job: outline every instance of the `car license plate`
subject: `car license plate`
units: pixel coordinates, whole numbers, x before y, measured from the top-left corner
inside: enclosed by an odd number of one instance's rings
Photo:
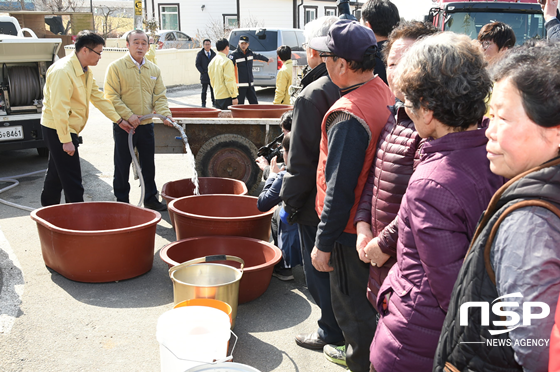
[[[23,127],[21,126],[13,126],[9,127],[1,127],[0,130],[0,141],[16,140],[23,139],[24,139],[23,131]]]
[[[252,70],[254,72],[259,72],[260,71],[260,67],[253,67]]]

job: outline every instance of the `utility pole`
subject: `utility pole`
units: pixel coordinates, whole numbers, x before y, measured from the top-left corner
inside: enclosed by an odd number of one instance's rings
[[[143,17],[143,13],[142,0],[135,0],[134,3],[134,29],[143,29],[142,25]]]

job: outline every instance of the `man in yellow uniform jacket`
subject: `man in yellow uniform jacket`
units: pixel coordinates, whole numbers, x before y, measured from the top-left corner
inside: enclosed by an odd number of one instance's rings
[[[235,69],[232,61],[226,56],[229,52],[229,41],[223,37],[216,42],[217,55],[212,60],[208,66],[208,72],[211,84],[214,90],[215,102],[217,108],[224,110],[228,109],[228,106],[238,104],[238,90],[235,75]]]
[[[91,31],[83,31],[78,34],[75,44],[75,52],[61,59],[52,65],[47,72],[44,93],[43,107],[41,120],[43,137],[49,150],[48,166],[41,197],[41,205],[46,206],[59,204],[61,200],[61,192],[64,191],[66,203],[83,202],[84,186],[83,188],[78,147],[78,136],[85,126],[89,115],[89,101],[111,120],[118,122],[125,128],[132,128],[114,109],[112,104],[104,98],[88,66],[96,66],[101,57],[102,50],[105,43],[104,39]]]
[[[283,63],[283,65],[277,74],[275,96],[272,104],[279,104],[290,105],[290,101],[289,88],[292,83],[292,78],[293,72],[291,56],[291,47],[284,45],[277,48],[277,54],[280,59]]]
[[[163,123],[171,127],[171,115],[166,96],[166,89],[162,80],[161,71],[155,64],[146,60],[145,56],[149,49],[148,36],[141,30],[134,30],[127,35],[127,47],[130,52],[109,65],[106,75],[104,87],[105,97],[111,101],[117,112],[134,126],[133,145],[137,148],[145,186],[144,207],[160,211],[167,210],[166,205],[158,200],[158,192],[155,181],[155,167],[154,158],[155,150],[154,125],[151,119],[147,119],[140,122],[139,117],[155,112],[168,117]],[[129,177],[130,165],[132,160],[128,145],[128,130],[114,122],[113,135],[115,144],[114,149],[114,163],[115,167],[113,183],[114,193],[118,201],[129,203]]]

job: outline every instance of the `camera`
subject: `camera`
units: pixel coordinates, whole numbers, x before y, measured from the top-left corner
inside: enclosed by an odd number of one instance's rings
[[[283,150],[281,145],[282,139],[283,141],[284,134],[282,133],[272,141],[264,146],[261,147],[258,151],[258,156],[262,156],[270,163],[272,159],[276,156],[277,158],[277,163],[284,163],[283,154]]]

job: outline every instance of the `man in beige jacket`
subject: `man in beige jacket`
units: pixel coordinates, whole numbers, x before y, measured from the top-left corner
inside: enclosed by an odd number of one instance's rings
[[[283,64],[281,68],[277,74],[275,96],[272,104],[279,104],[290,105],[290,99],[289,88],[292,84],[293,66],[291,56],[292,52],[290,47],[285,45],[281,45],[277,50],[277,54]]]
[[[83,202],[84,186],[83,188],[78,148],[79,144],[79,135],[85,126],[88,119],[90,102],[110,119],[118,123],[124,128],[132,128],[114,109],[111,103],[103,97],[103,93],[99,89],[88,66],[95,66],[99,62],[105,42],[100,36],[90,31],[83,31],[78,34],[75,44],[75,52],[61,59],[52,65],[47,72],[44,90],[43,110],[41,120],[43,137],[49,150],[48,167],[41,196],[41,206],[47,206],[59,204],[61,200],[61,192],[64,191],[66,203]]]
[[[169,118],[163,123],[171,127],[171,115],[166,96],[166,89],[163,83],[159,67],[147,60],[145,56],[149,49],[148,36],[141,30],[134,30],[127,35],[127,47],[130,52],[109,65],[106,75],[104,87],[105,97],[111,101],[116,111],[134,127],[133,145],[137,148],[145,186],[144,207],[160,211],[167,210],[166,205],[158,200],[157,196],[158,192],[155,181],[155,169],[154,156],[155,150],[154,125],[151,119],[147,119],[140,122],[139,117],[155,112]],[[129,203],[129,177],[130,165],[132,160],[128,145],[128,130],[114,122],[113,133],[115,143],[114,152],[114,161],[115,167],[113,183],[114,193],[118,201]]]

